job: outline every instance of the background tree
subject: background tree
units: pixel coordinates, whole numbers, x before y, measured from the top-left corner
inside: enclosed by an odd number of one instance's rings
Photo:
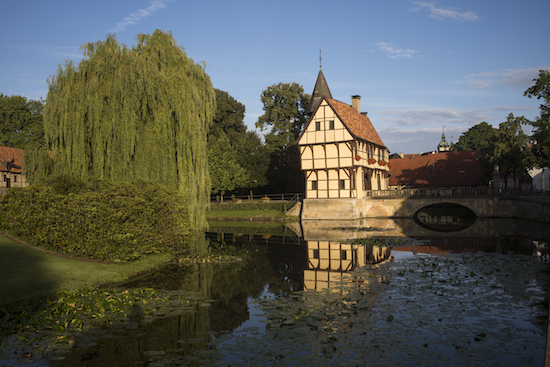
[[[280,83],[269,86],[262,92],[261,99],[263,105],[264,114],[260,117],[256,123],[256,127],[263,131],[271,126],[271,131],[265,135],[266,145],[270,147],[274,150],[281,149],[285,149],[293,145],[298,137],[304,124],[308,121],[305,112],[309,102],[310,96],[304,93],[303,87],[296,83]]]
[[[45,143],[44,136],[44,130],[42,114],[43,110],[43,101],[31,100],[19,95],[7,96],[0,93],[0,145],[5,146],[23,149],[30,143],[35,142],[42,145]]]
[[[212,185],[212,194],[219,194],[223,196],[227,191],[232,191],[238,188],[246,187],[249,180],[249,177],[246,171],[237,161],[235,151],[232,147],[226,134],[219,138],[210,137],[208,148],[208,162]]]
[[[132,181],[139,178],[157,181],[167,188],[179,191],[189,208],[192,223],[198,227],[206,227],[205,212],[211,189],[208,172],[206,134],[215,112],[215,91],[202,65],[195,64],[176,43],[171,34],[157,30],[151,35],[141,34],[137,36],[137,44],[131,49],[118,43],[114,35],[109,35],[105,40],[83,45],[84,58],[77,67],[70,61],[59,67],[57,73],[48,80],[49,88],[44,114],[46,142],[54,152],[55,170],[85,179],[92,176],[117,181]]]
[[[530,98],[535,97],[544,101],[540,106],[540,115],[535,120],[528,123],[533,126],[532,143],[533,162],[535,167],[543,169],[550,167],[550,72],[547,70],[541,70],[538,79],[534,79],[535,85],[526,90],[524,94]],[[543,185],[542,189],[545,190],[544,183],[544,169],[543,172],[542,181]]]
[[[265,142],[266,148],[270,154],[270,165],[267,173],[268,185],[267,190],[273,192],[303,192],[305,183],[303,173],[300,168],[300,157],[298,148],[295,142],[307,121],[305,113],[311,96],[304,93],[303,87],[296,83],[279,83],[268,87],[261,95],[264,113],[257,121],[256,127],[263,130],[271,126],[271,131],[265,135]]]
[[[514,175],[514,180],[517,180],[526,170],[530,165],[530,157],[528,152],[527,145],[529,140],[527,135],[523,132],[522,125],[527,124],[528,120],[523,117],[516,117],[512,114],[509,114],[507,121],[500,124],[495,137],[493,139],[488,150],[487,156],[489,161],[494,167],[498,167],[498,171],[501,177],[505,178],[505,185],[507,188],[507,179],[510,175]]]
[[[492,176],[494,169],[494,165],[491,161],[488,155],[494,140],[496,138],[498,130],[493,127],[486,122],[481,122],[462,134],[459,138],[456,144],[452,144],[451,151],[479,151],[478,159],[479,165],[482,175],[482,180],[488,183]]]
[[[476,150],[486,152],[493,138],[496,136],[497,130],[486,122],[482,122],[472,127],[461,135],[458,140],[453,146],[453,151],[472,151]]]
[[[248,131],[244,122],[245,106],[230,96],[227,92],[216,89],[216,113],[208,137],[209,166],[212,183],[213,194],[242,189],[249,189],[264,185],[268,182],[265,176],[269,163],[269,158],[265,148],[256,132]]]

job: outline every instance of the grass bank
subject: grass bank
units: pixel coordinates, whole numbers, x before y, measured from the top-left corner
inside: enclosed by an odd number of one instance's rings
[[[241,203],[232,203],[234,202],[211,204],[206,214],[207,220],[212,221],[218,221],[222,220],[237,221],[251,220],[254,221],[278,221],[297,220],[298,216],[291,216],[284,214],[296,204],[296,202],[248,202],[246,201]]]
[[[104,283],[119,282],[137,273],[156,267],[172,258],[172,254],[154,254],[148,255],[141,259],[121,264],[107,264],[95,262],[78,260],[62,257],[33,248],[8,238],[4,235],[0,235],[0,294],[0,305],[5,305],[9,303],[30,300],[35,298],[53,295],[63,290],[71,291]]]

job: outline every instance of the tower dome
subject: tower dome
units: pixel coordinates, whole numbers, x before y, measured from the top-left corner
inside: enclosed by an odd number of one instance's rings
[[[441,140],[437,147],[438,152],[445,152],[450,150],[450,144],[446,141],[444,132],[443,130]]]

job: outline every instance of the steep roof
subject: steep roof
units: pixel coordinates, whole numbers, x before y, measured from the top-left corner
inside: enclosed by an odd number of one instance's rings
[[[357,112],[354,108],[347,104],[330,98],[324,97],[343,123],[347,126],[350,132],[354,137],[373,143],[382,147],[386,147],[376,131],[370,120],[367,116]]]
[[[480,186],[484,186],[481,176],[481,172],[477,158],[480,152],[476,151],[466,151],[464,152],[447,152],[420,156],[416,155],[404,155],[404,158],[396,158],[390,160],[390,186],[406,186],[414,188],[441,187]]]
[[[307,116],[311,116],[316,111],[320,104],[324,96],[325,97],[332,98],[331,92],[325,79],[324,75],[320,69],[318,76],[311,98],[305,113]]]
[[[23,158],[24,150],[22,149],[0,146],[0,171],[5,172],[22,173],[23,162]]]

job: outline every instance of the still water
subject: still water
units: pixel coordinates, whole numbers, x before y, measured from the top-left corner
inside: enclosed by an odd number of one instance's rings
[[[74,336],[74,344],[69,348],[51,346],[42,357],[0,359],[0,365],[63,366],[159,366],[200,365],[365,366],[542,366],[544,362],[548,314],[547,290],[548,266],[546,241],[550,236],[549,225],[505,220],[478,220],[472,225],[450,232],[412,220],[377,219],[372,221],[299,223],[276,227],[240,227],[238,223],[211,223],[211,232],[207,233],[211,253],[241,260],[219,263],[171,264],[151,274],[134,279],[120,289],[155,289],[167,299],[178,296],[191,301],[188,305],[174,304],[151,313],[145,304],[136,307],[133,314],[107,327],[90,328]],[[452,227],[452,221],[439,224]]]

